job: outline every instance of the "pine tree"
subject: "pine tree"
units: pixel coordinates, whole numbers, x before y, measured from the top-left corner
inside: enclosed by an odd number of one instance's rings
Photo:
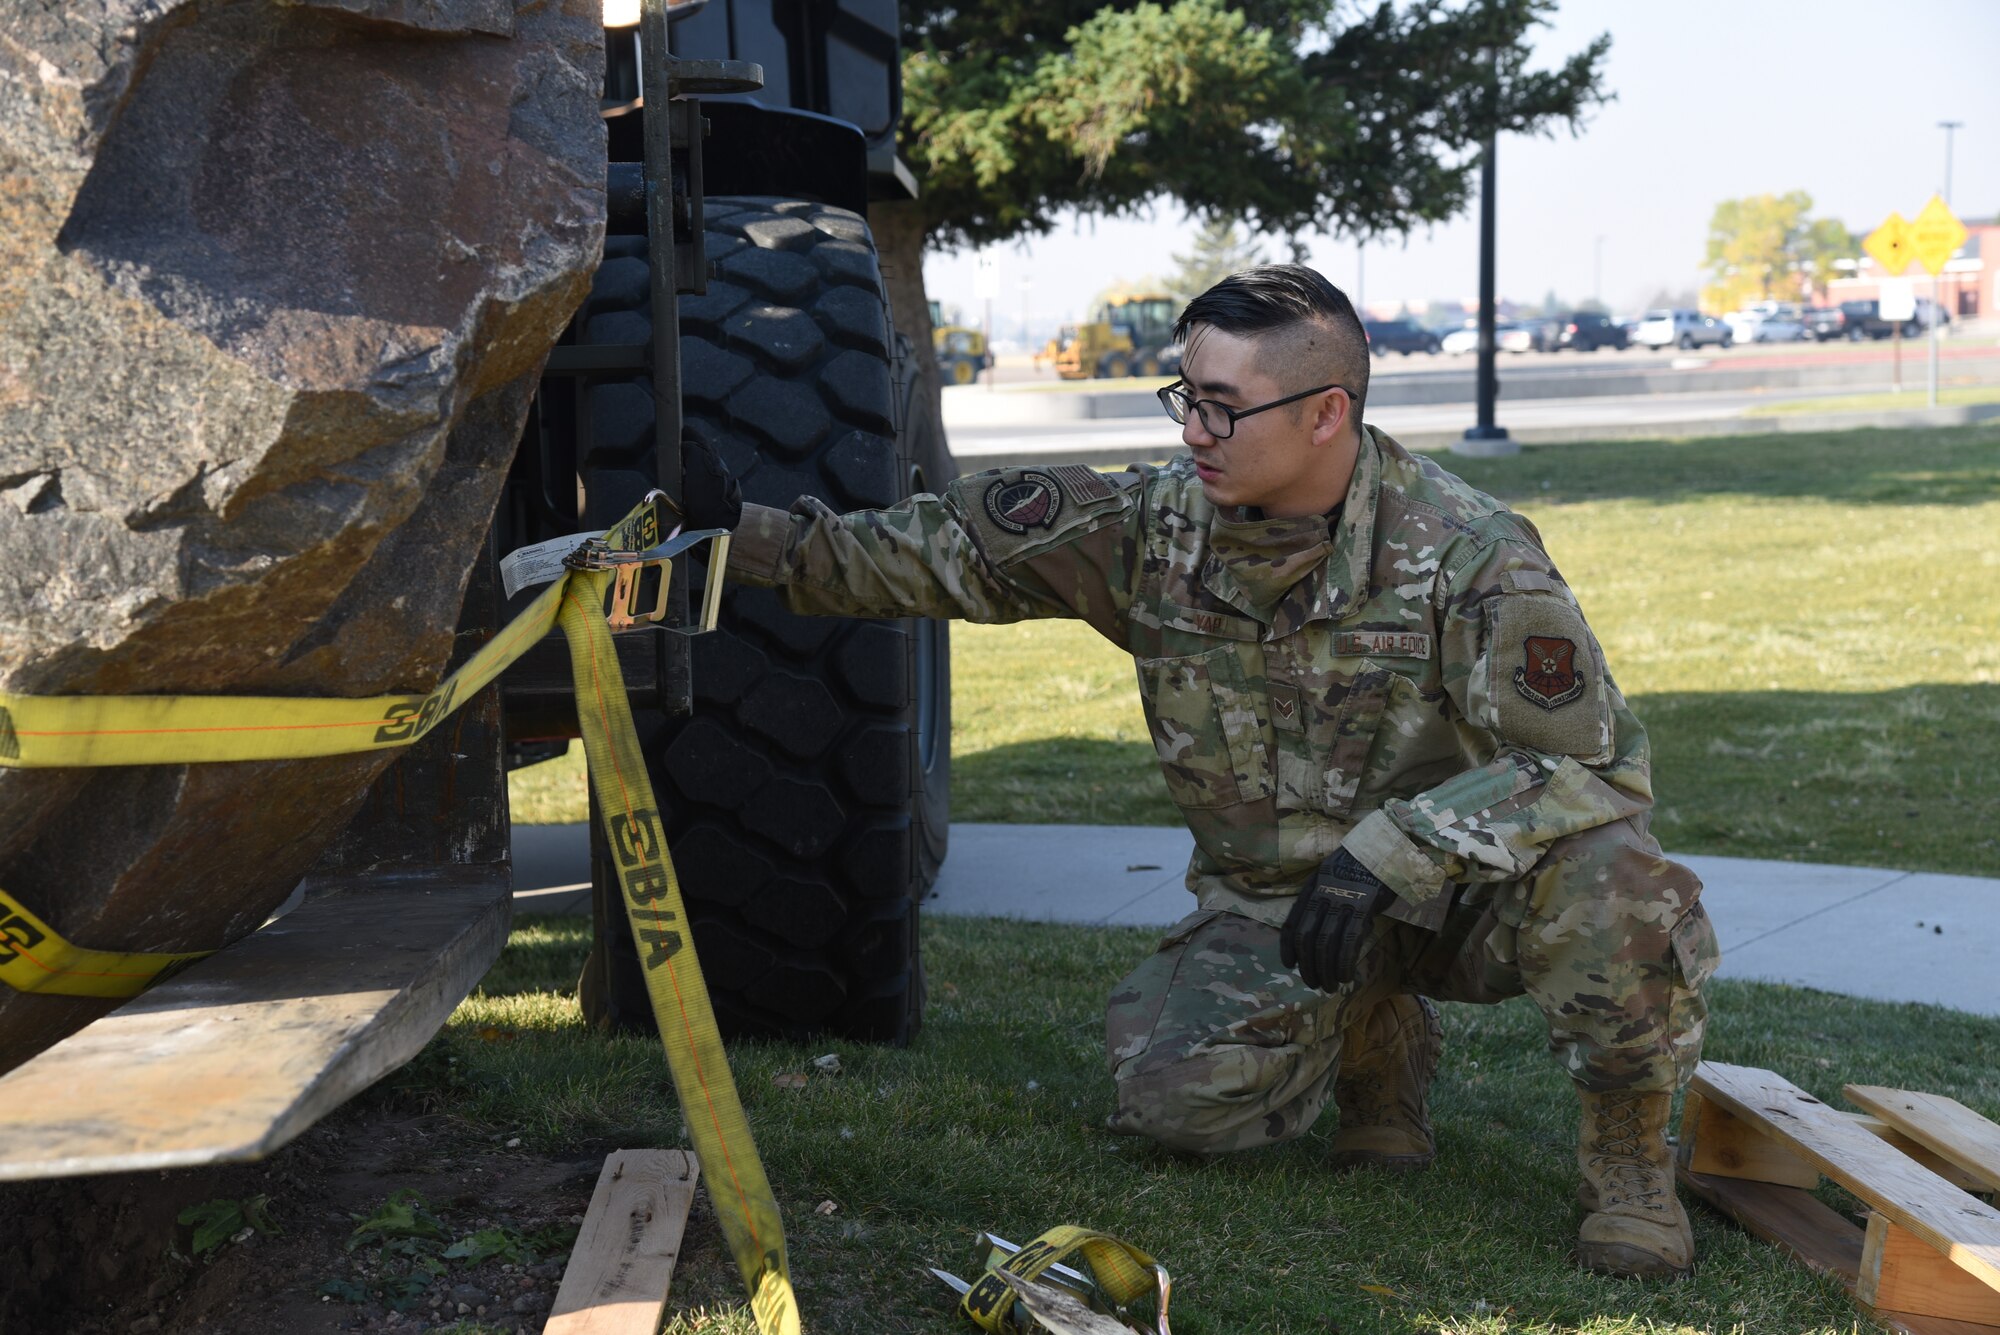
[[[1253,238],[1244,236],[1240,224],[1233,218],[1217,216],[1204,221],[1196,233],[1189,253],[1172,255],[1178,270],[1168,280],[1168,290],[1182,301],[1190,300],[1229,275],[1265,262],[1261,245]]]
[[[1602,36],[1553,68],[1529,70],[1534,31],[1555,8],[1554,0],[1428,0],[1414,4],[1325,0],[903,0],[903,156],[921,183],[919,199],[870,205],[898,326],[920,346],[930,345],[921,263],[926,248],[985,244],[1048,231],[1066,211],[1121,216],[1170,200],[1202,219],[1236,218],[1254,235],[1295,237],[1312,230],[1366,237],[1398,234],[1461,214],[1474,195],[1479,145],[1490,131],[1536,134],[1571,127],[1607,97],[1602,82],[1610,38]]]

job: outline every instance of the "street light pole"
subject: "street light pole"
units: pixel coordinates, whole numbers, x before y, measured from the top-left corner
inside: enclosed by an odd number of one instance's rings
[[[1601,276],[1602,266],[1602,249],[1606,236],[1598,233],[1594,239],[1593,285],[1592,294],[1593,298],[1599,305],[1603,305]]]
[[[1476,387],[1477,421],[1454,446],[1455,453],[1479,457],[1493,457],[1517,454],[1520,446],[1495,422],[1498,387],[1496,368],[1496,282],[1496,190],[1495,145],[1497,134],[1489,134],[1482,149],[1480,234],[1480,266]]]
[[[1480,257],[1477,369],[1476,381],[1477,421],[1454,445],[1454,453],[1478,457],[1495,457],[1518,454],[1520,446],[1495,421],[1495,401],[1499,390],[1495,366],[1496,285],[1495,280],[1496,222],[1496,176],[1495,153],[1500,104],[1500,54],[1497,41],[1489,36],[1488,109],[1491,127],[1483,143],[1481,169]]]
[[[1947,120],[1938,122],[1938,127],[1946,131],[1946,148],[1944,181],[1942,196],[1948,207],[1951,201],[1952,177],[1952,157],[1953,137],[1956,130],[1963,127],[1964,122]]]
[[[1942,317],[1940,273],[1933,273],[1932,278],[1932,306],[1928,321],[1928,339],[1930,355],[1928,381],[1928,406],[1937,408],[1938,384],[1938,351],[1939,329]],[[1945,170],[1942,197],[1948,208],[1950,203],[1951,189],[1953,138],[1956,130],[1962,127],[1963,122],[1946,120],[1938,122],[1938,127],[1945,131],[1946,140]]]

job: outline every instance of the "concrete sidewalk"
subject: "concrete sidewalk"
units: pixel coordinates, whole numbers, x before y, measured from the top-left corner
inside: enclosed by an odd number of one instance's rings
[[[1705,884],[1703,898],[1722,942],[1724,978],[1780,982],[1883,1001],[1928,1003],[2000,1017],[2000,880],[1894,870],[1683,855]],[[1181,880],[1193,843],[1186,830],[1167,827],[953,824],[948,857],[926,912],[1085,924],[1164,927],[1194,908]],[[516,909],[531,913],[589,912],[587,836],[583,825],[515,827]]]

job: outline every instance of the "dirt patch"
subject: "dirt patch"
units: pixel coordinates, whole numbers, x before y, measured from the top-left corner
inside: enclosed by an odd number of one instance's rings
[[[579,1144],[568,1158],[537,1155],[445,1116],[416,1115],[385,1097],[365,1096],[262,1163],[215,1169],[138,1173],[0,1187],[0,1271],[9,1277],[0,1299],[0,1335],[63,1331],[83,1335],[251,1335],[434,1330],[540,1333],[608,1145]],[[270,1232],[245,1224],[198,1255],[195,1225],[177,1221],[188,1208],[219,1200],[249,1204],[261,1196]],[[399,1191],[405,1207],[349,1251],[358,1224],[379,1214]]]

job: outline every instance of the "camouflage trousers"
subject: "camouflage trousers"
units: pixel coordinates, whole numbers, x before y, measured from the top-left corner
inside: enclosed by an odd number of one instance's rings
[[[1107,1004],[1107,1053],[1118,1099],[1110,1127],[1192,1152],[1217,1153],[1275,1143],[1304,1133],[1321,1113],[1338,1070],[1344,1040],[1394,1027],[1368,1024],[1369,1013],[1400,993],[1484,1004],[1529,995],[1545,1016],[1552,1054],[1587,1091],[1673,1090],[1693,1072],[1707,1018],[1701,990],[1720,958],[1694,873],[1664,857],[1641,822],[1626,820],[1559,839],[1524,879],[1507,884],[1462,886],[1437,933],[1379,918],[1352,985],[1332,995],[1308,987],[1280,961],[1278,928],[1240,915],[1205,909],[1187,917],[1113,991]]]

